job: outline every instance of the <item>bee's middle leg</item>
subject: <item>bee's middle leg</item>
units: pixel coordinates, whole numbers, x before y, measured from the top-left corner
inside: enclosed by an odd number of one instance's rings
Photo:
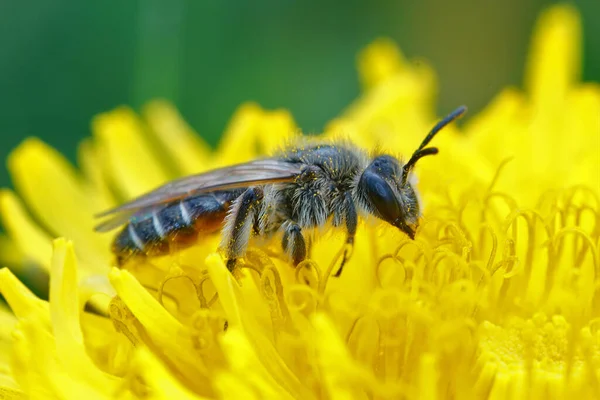
[[[237,259],[243,255],[246,249],[263,199],[264,194],[261,188],[253,187],[255,188],[249,188],[233,203],[231,212],[228,216],[223,231],[223,237],[221,247],[225,249],[227,260],[227,269],[233,272]]]
[[[300,226],[294,222],[289,222],[284,225],[284,232],[282,242],[282,248],[291,258],[295,267],[301,262],[305,260],[307,255],[307,249],[306,242],[302,234]]]
[[[352,250],[354,244],[354,240],[357,228],[358,221],[358,217],[354,203],[349,194],[346,197],[344,209],[345,216],[344,217],[347,231],[346,246],[341,264],[338,270],[334,275],[334,277],[339,277],[341,274],[345,265],[350,258]]]

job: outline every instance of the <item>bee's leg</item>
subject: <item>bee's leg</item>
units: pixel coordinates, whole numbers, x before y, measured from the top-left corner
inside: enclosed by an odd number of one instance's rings
[[[227,267],[231,272],[235,266],[237,259],[245,252],[254,224],[255,217],[257,216],[264,194],[261,188],[253,187],[255,188],[249,188],[239,197],[234,202],[232,206],[231,211],[227,217],[223,232],[221,248],[225,249],[227,260]]]
[[[346,246],[341,264],[338,270],[334,275],[336,277],[340,276],[346,263],[350,258],[352,250],[354,244],[354,240],[357,228],[358,217],[357,215],[356,208],[350,194],[346,195],[344,210],[345,210],[345,218],[344,216],[347,231]]]
[[[294,266],[297,266],[298,264],[306,259],[307,252],[307,248],[305,240],[302,234],[300,226],[294,222],[286,222],[284,225],[284,232],[282,242],[282,249],[291,257]]]

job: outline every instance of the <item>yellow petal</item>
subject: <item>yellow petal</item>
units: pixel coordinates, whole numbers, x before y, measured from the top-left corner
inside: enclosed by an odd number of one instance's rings
[[[115,379],[103,375],[89,359],[82,344],[79,322],[79,305],[77,301],[77,284],[75,270],[75,256],[71,247],[68,251],[64,240],[59,240],[52,265],[51,305],[35,297],[8,269],[0,270],[0,291],[19,320],[13,335],[13,347],[15,351],[12,366],[13,375],[21,387],[33,398],[81,398],[86,395],[95,398],[108,398],[115,386],[109,383]]]
[[[99,153],[99,148],[95,146],[91,138],[87,138],[80,143],[78,150],[78,162],[81,167],[82,173],[85,178],[85,191],[92,207],[96,213],[103,211],[116,205],[114,196],[110,189],[110,185],[106,176],[106,173],[101,164],[102,157]]]
[[[565,98],[568,90],[581,75],[581,30],[579,14],[575,8],[569,5],[558,5],[549,9],[542,14],[538,21],[529,55],[526,83],[537,113],[551,119],[555,117],[555,113],[560,113],[560,107]]]
[[[136,317],[142,324],[152,335],[155,340],[160,343],[171,343],[173,338],[182,333],[183,327],[173,316],[156,301],[147,290],[142,287],[139,283],[128,271],[120,270],[114,268],[110,275],[110,280],[117,292],[119,296],[131,310]]]
[[[515,89],[505,89],[493,99],[491,103],[480,113],[469,117],[464,128],[464,133],[475,145],[477,151],[489,157],[494,157],[490,160],[491,164],[497,166],[504,160],[515,155],[515,151],[531,152],[530,144],[527,137],[523,137],[520,126],[527,104],[524,95]],[[498,146],[500,139],[504,144]],[[505,133],[511,131],[510,136]],[[509,175],[502,178],[511,178]]]
[[[11,333],[15,326],[17,322],[16,316],[8,310],[4,304],[0,303],[0,365],[3,365],[8,362],[7,355],[8,357],[8,351],[10,348],[11,343],[10,337]]]
[[[51,238],[32,221],[19,200],[10,190],[0,190],[0,216],[2,220],[2,225],[7,231],[18,248],[26,257],[31,259],[42,267],[49,268],[51,253]]]
[[[24,285],[18,280],[10,270],[4,268],[0,270],[0,292],[4,297],[12,310],[19,319],[26,318],[32,315],[35,315],[45,322],[46,325],[49,329],[50,321],[48,314],[48,304],[38,298]]]
[[[91,395],[83,388],[84,384],[80,382],[71,380],[59,364],[53,337],[50,333],[51,329],[47,303],[38,299],[7,270],[3,268],[0,272],[0,291],[7,300],[13,311],[19,319],[12,337],[14,356],[11,370],[20,387],[28,393],[30,397],[44,399],[57,397],[61,390],[69,388],[71,396],[59,396],[63,398],[75,398],[82,395]]]
[[[56,239],[54,245],[51,271],[50,294],[50,312],[56,344],[56,350],[60,360],[67,373],[74,379],[81,380],[98,391],[108,393],[115,389],[115,379],[101,372],[92,362],[86,353],[80,323],[80,306],[78,293],[77,266],[72,244],[62,239]]]
[[[149,390],[147,399],[162,399],[166,400],[177,399],[203,400],[207,398],[193,393],[183,386],[172,375],[158,359],[150,351],[142,347],[136,350],[132,368],[138,372],[143,379]]]
[[[218,149],[219,156],[217,161],[218,165],[229,165],[250,160],[269,153],[273,151],[295,136],[297,132],[291,115],[286,111],[264,111],[257,104],[249,103],[241,106],[235,113],[221,139]]]
[[[78,297],[77,284],[77,267],[72,244],[61,238],[57,239],[53,242],[53,252],[51,268],[50,297],[50,310],[53,326],[57,340],[57,348],[59,352],[68,350],[70,344],[76,347],[82,343],[82,336],[79,324],[79,310],[80,306]]]
[[[14,335],[15,362],[13,364],[13,370],[18,382],[24,390],[33,399],[66,399],[71,400],[86,398],[97,400],[111,398],[110,387],[106,387],[103,394],[92,387],[84,380],[79,380],[77,376],[73,376],[64,368],[59,359],[52,336],[44,325],[43,318],[39,315],[33,315],[25,319],[20,320],[18,327]],[[68,354],[63,354],[62,357],[68,357]]]
[[[102,156],[102,164],[110,180],[116,187],[119,193],[128,199],[144,193],[158,186],[166,181],[169,176],[162,164],[159,156],[153,150],[144,135],[142,126],[136,115],[130,109],[123,107],[110,112],[101,114],[94,119],[92,125],[94,135],[100,148],[99,152]]]
[[[25,255],[12,239],[12,238],[6,235],[0,234],[0,264],[11,265],[12,267],[17,266],[21,266],[25,261]],[[2,207],[0,204],[0,216],[2,213]],[[0,191],[0,198],[2,195]]]
[[[572,185],[582,184],[593,188],[600,194],[600,168],[596,168],[600,163],[600,117],[600,113],[596,112],[600,107],[600,85],[591,84],[578,87],[571,91],[568,98],[565,125],[560,144],[556,145],[556,150],[562,149],[562,154],[579,154],[578,161],[562,168],[560,179]]]
[[[384,38],[380,38],[369,45],[359,54],[358,65],[360,79],[364,90],[368,90],[384,82],[401,71],[404,66],[405,62],[404,58],[400,50],[391,39]]]
[[[258,146],[258,155],[265,154],[269,155],[282,148],[283,145],[291,141],[299,135],[298,131],[293,118],[290,112],[286,110],[273,110],[271,111],[264,111],[262,118],[256,132],[256,139]]]
[[[177,166],[178,173],[181,175],[186,175],[203,171],[209,166],[211,151],[210,147],[192,129],[183,119],[175,108],[169,102],[158,100],[151,102],[144,107],[143,114],[153,132],[156,139],[160,144],[162,150],[172,163]]]
[[[315,360],[322,375],[324,388],[330,399],[353,399],[362,397],[367,391],[388,397],[400,397],[400,387],[395,381],[392,386],[387,386],[377,383],[371,372],[364,366],[358,365],[351,357],[345,344],[340,338],[335,326],[327,316],[321,313],[317,313],[311,319],[315,332],[302,332],[314,346],[316,352]]]
[[[26,399],[28,398],[25,393],[17,389],[16,389],[9,387],[4,386],[0,386],[0,399],[7,400],[15,400]]]
[[[256,157],[256,144],[253,132],[258,122],[262,115],[262,111],[259,106],[253,103],[248,103],[239,107],[234,114],[221,138],[218,149],[220,155],[221,163],[224,165],[247,161]]]
[[[53,399],[57,397],[50,385],[47,385],[46,378],[55,372],[51,370],[46,374],[40,374],[41,363],[30,365],[30,361],[36,349],[26,340],[20,323],[13,333],[12,341],[13,347],[13,361],[11,367],[13,375],[15,379],[23,390],[28,393],[33,393],[29,397],[42,399],[43,398]],[[35,314],[32,318],[37,318]],[[40,354],[40,360],[43,359]]]
[[[21,398],[17,396],[24,396],[15,380],[10,364],[13,346],[12,333],[17,323],[17,319],[4,305],[0,304],[0,399],[5,398],[1,396],[5,396],[8,398]]]
[[[97,234],[92,230],[95,223],[93,216],[96,211],[85,192],[83,182],[66,160],[56,151],[37,139],[27,139],[9,155],[8,165],[17,189],[22,195],[26,203],[45,226],[49,228],[54,235],[68,237],[77,243],[80,256],[89,264],[101,267],[102,262],[108,262],[106,250],[109,246],[109,238]]]
[[[352,256],[345,266],[342,276],[336,278],[324,276],[327,281],[327,292],[331,292],[343,298],[350,304],[361,301],[371,295],[376,286],[374,268],[365,266],[373,266],[381,256],[373,246],[377,227],[360,224],[357,230]],[[345,237],[340,234],[336,235],[332,234],[313,243],[313,256],[315,260],[319,260],[323,275],[327,274],[325,269],[333,263],[337,266],[341,263],[341,259],[336,260],[336,256],[341,256],[340,250],[344,247]]]
[[[219,398],[225,400],[235,400],[239,399],[250,400],[261,400],[265,398],[260,396],[260,395],[251,384],[241,379],[235,374],[228,372],[224,372],[215,377],[215,385],[219,390]]]
[[[271,342],[264,335],[264,328],[253,317],[254,311],[245,308],[247,301],[244,297],[239,285],[228,270],[218,253],[207,256],[206,263],[211,279],[219,294],[219,300],[224,310],[230,326],[237,327],[242,330],[254,348],[260,349],[258,355],[264,366],[274,378],[277,383],[295,398],[305,398],[308,394],[306,389],[283,361]]]
[[[419,372],[419,385],[417,393],[419,399],[428,400],[434,400],[439,398],[437,391],[438,383],[438,370],[436,364],[436,360],[434,356],[430,354],[423,354],[420,359]]]
[[[133,349],[130,342],[123,336],[115,330],[113,321],[105,317],[89,313],[83,313],[81,323],[81,329],[83,334],[86,353],[101,370],[116,376],[123,376],[130,367],[132,357]],[[106,311],[104,315],[109,314]]]
[[[386,80],[385,84],[379,85],[366,93],[349,106],[335,122],[327,126],[325,131],[328,136],[347,135],[345,131],[337,131],[337,129],[350,127],[350,133],[355,132],[357,137],[349,136],[358,144],[369,149],[380,148],[393,154],[411,154],[422,140],[431,126],[430,107],[432,94],[435,89],[435,81],[433,71],[424,64],[418,68],[414,68],[395,75]]]
[[[323,374],[323,381],[326,391],[331,398],[336,400],[353,399],[359,391],[355,391],[352,387],[356,384],[356,376],[357,372],[353,363],[349,356],[345,347],[338,338],[335,328],[325,316],[316,314],[313,318],[313,323],[316,329],[315,336],[315,346],[317,350],[316,361],[318,363]]]
[[[186,386],[201,394],[209,394],[213,391],[208,379],[206,367],[195,348],[191,335],[191,331],[174,318],[128,271],[113,269],[110,275],[110,279],[119,296],[142,326],[144,332],[140,332],[140,336],[151,349],[158,351],[165,361],[175,368]]]
[[[224,347],[225,353],[228,357],[229,365],[231,373],[216,379],[216,386],[222,398],[243,398],[249,389],[255,394],[256,398],[263,399],[293,399],[298,397],[293,396],[278,385],[273,376],[265,368],[254,349],[238,328],[234,327],[228,329],[227,333],[223,336],[222,341]],[[231,375],[235,376],[235,379],[229,379]],[[301,397],[307,399],[309,399],[313,397]],[[262,352],[261,348],[257,349]]]

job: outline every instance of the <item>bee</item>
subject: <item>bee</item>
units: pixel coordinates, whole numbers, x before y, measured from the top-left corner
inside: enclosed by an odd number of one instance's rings
[[[345,229],[347,249],[353,246],[359,216],[372,215],[390,224],[414,239],[421,212],[418,194],[411,179],[413,169],[417,161],[424,157],[438,153],[437,147],[426,147],[441,129],[464,114],[467,108],[462,105],[435,125],[406,163],[393,156],[385,154],[372,156],[348,142],[314,143],[306,142],[285,148],[273,156],[185,177],[171,182],[116,208],[97,215],[106,219],[96,227],[96,231],[105,232],[123,226],[113,242],[112,249],[120,266],[132,255],[159,255],[168,253],[173,242],[183,247],[195,243],[197,236],[222,231],[221,249],[227,258],[227,268],[232,272],[238,259],[243,257],[252,235],[270,238],[280,234],[282,249],[294,267],[307,258],[307,232],[330,224]],[[350,252],[346,251],[336,275],[340,275]]]

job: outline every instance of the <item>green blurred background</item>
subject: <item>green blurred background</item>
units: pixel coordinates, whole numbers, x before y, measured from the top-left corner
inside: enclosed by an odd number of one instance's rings
[[[374,39],[381,36],[393,37],[408,57],[423,57],[429,60],[438,72],[440,87],[439,109],[443,111],[465,102],[474,111],[484,106],[502,86],[521,84],[526,53],[535,20],[541,10],[554,2],[543,0],[480,0],[328,1],[272,1],[146,0],[130,1],[32,0],[25,2],[3,0],[0,5],[0,158],[5,159],[10,150],[29,134],[40,137],[73,159],[78,141],[89,134],[90,119],[96,114],[122,104],[138,107],[150,98],[163,97],[173,101],[193,127],[211,143],[215,143],[235,108],[244,101],[253,100],[268,108],[284,107],[290,109],[304,131],[316,132],[359,94],[355,64],[356,53]],[[584,80],[600,81],[600,0],[573,1],[583,15],[585,44]],[[0,186],[9,184],[8,175],[4,167],[0,171]]]

